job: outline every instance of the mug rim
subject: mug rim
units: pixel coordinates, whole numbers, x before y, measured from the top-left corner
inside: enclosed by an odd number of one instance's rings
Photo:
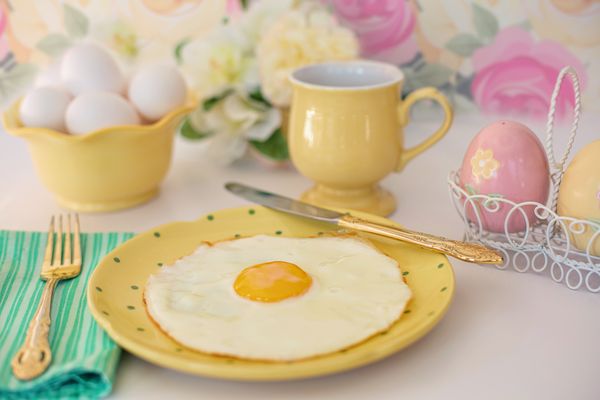
[[[378,61],[361,59],[341,61],[332,61],[310,64],[297,68],[290,73],[288,78],[292,84],[308,88],[335,91],[345,91],[368,90],[392,86],[404,81],[404,74],[400,68],[392,64]],[[298,77],[299,74],[308,70],[313,69],[322,68],[328,66],[348,65],[350,64],[376,66],[382,68],[391,72],[389,79],[384,82],[366,85],[336,86],[308,82]]]

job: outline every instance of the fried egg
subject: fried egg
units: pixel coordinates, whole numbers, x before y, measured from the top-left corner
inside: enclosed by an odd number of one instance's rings
[[[388,329],[401,315],[411,296],[411,291],[403,280],[400,268],[395,260],[383,254],[369,242],[356,236],[341,236],[302,238],[289,238],[260,235],[241,239],[203,244],[193,253],[151,275],[145,287],[144,296],[148,314],[165,333],[185,347],[208,353],[255,360],[288,361],[312,357],[344,349]]]

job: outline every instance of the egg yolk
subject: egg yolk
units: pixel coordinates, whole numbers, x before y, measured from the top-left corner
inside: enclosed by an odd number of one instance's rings
[[[308,274],[295,264],[282,261],[275,261],[258,264],[244,269],[237,277],[234,283],[234,289],[237,294],[252,301],[265,302],[275,302],[304,294],[310,287],[312,283],[312,279]]]

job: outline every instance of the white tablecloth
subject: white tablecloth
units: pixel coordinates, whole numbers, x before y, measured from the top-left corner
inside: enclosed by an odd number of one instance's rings
[[[600,294],[572,291],[544,277],[467,264],[452,260],[456,275],[456,294],[448,314],[432,332],[409,348],[378,363],[337,375],[300,381],[273,383],[240,383],[191,376],[152,365],[128,354],[123,356],[112,399],[221,399],[238,398],[247,400],[316,398],[331,399],[600,399]],[[204,160],[196,145],[178,139],[171,170],[157,199],[136,208],[107,214],[82,215],[82,228],[86,231],[143,231],[153,226],[175,220],[190,220],[217,209],[246,204],[222,189],[223,182],[236,180],[293,196],[299,195],[310,183],[292,170],[270,170],[249,161],[225,168],[214,166]],[[400,174],[389,176],[383,184],[398,197],[398,209],[391,218],[411,228],[456,238],[462,238],[462,226],[450,203],[446,185],[447,172],[459,166],[469,140],[487,122],[480,116],[464,115],[458,117],[447,138],[413,162]],[[50,214],[62,211],[37,180],[25,144],[0,131],[0,229],[46,230]],[[600,138],[600,116],[584,115],[575,149]],[[435,129],[432,122],[414,122],[407,131],[408,143]],[[563,149],[567,128],[558,130],[557,148]],[[543,136],[543,124],[536,124],[537,132]]]

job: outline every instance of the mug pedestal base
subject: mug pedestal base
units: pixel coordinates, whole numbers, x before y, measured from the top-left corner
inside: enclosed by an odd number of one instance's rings
[[[381,216],[388,216],[394,212],[396,208],[396,202],[394,196],[388,191],[377,185],[359,189],[344,189],[334,188],[323,185],[317,184],[307,191],[301,196],[301,200],[312,204],[327,207],[352,209],[369,213]]]

